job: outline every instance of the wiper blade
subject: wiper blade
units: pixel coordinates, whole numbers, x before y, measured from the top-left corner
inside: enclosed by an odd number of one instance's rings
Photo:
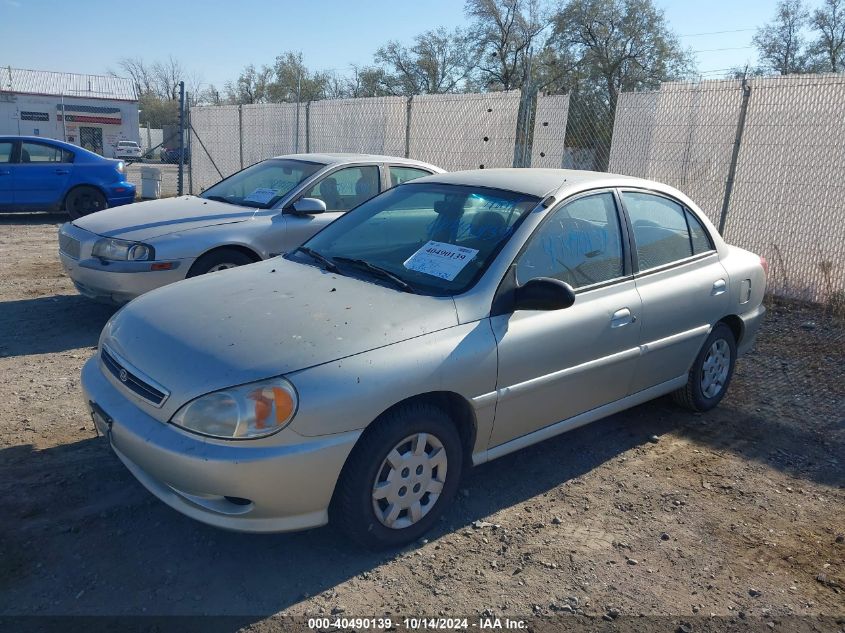
[[[225,198],[221,196],[213,195],[209,195],[211,196],[206,196],[205,199],[227,203],[231,204],[231,202]]]
[[[403,291],[414,294],[416,292],[410,284],[395,274],[385,269],[371,263],[365,260],[339,256],[334,258],[334,262],[345,263],[366,270],[382,278],[392,282]]]
[[[309,247],[304,246],[300,246],[293,252],[302,252],[309,256],[323,265],[326,270],[333,273],[339,273],[337,266],[334,261]]]

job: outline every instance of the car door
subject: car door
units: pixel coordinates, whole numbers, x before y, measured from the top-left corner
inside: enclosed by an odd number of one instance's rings
[[[636,275],[636,286],[642,300],[641,353],[632,387],[633,393],[686,374],[713,324],[724,315],[729,303],[728,278],[706,230],[691,211],[680,202],[668,196],[640,190],[624,189],[620,195],[631,227]]]
[[[12,162],[14,146],[14,142],[10,140],[0,140],[0,208],[8,209],[12,207],[14,200],[14,178],[13,174],[14,168]]]
[[[70,159],[70,153],[50,144],[32,141],[21,141],[18,162],[14,170],[15,188],[15,202],[17,206],[24,206],[37,209],[58,207],[61,203],[70,177],[72,166]]]
[[[634,281],[616,194],[611,190],[601,190],[568,200],[552,211],[531,237],[516,260],[516,281],[520,286],[532,278],[549,277],[568,282],[576,290],[576,300],[570,308],[552,311],[518,310],[510,314],[491,317],[491,323],[498,345],[498,400],[490,447],[495,446],[626,396],[629,392],[638,353],[641,305]]]
[[[300,245],[325,226],[333,221],[350,209],[377,195],[381,191],[379,166],[374,164],[343,167],[329,172],[304,191],[298,198],[314,198],[322,200],[326,205],[326,212],[313,215],[296,215],[286,210],[284,215],[285,223],[284,246],[282,252],[290,251]]]

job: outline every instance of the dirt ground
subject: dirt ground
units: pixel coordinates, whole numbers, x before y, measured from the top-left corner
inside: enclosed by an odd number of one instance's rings
[[[525,616],[582,613],[601,618],[634,615],[761,617],[773,627],[793,615],[845,615],[845,326],[819,309],[795,304],[773,304],[755,350],[740,361],[729,395],[717,410],[703,415],[689,414],[664,400],[652,402],[475,469],[463,483],[455,506],[428,539],[398,552],[377,554],[358,550],[330,527],[291,535],[253,535],[223,532],[183,517],[148,494],[95,434],[80,397],[79,374],[112,310],[79,297],[58,264],[56,238],[59,216],[0,217],[0,614],[213,614],[241,616],[241,625],[259,629],[274,614]]]

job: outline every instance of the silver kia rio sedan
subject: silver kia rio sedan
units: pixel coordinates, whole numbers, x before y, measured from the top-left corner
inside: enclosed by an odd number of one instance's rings
[[[156,496],[185,515],[225,529],[266,532],[305,529],[332,521],[367,546],[392,546],[416,539],[432,526],[453,498],[465,465],[479,464],[665,394],[697,412],[715,407],[726,394],[737,357],[752,345],[764,314],[765,260],[724,242],[692,200],[669,186],[634,178],[581,171],[492,169],[430,176],[392,188],[335,221],[293,252],[258,264],[192,279],[148,293],[119,311],[103,329],[97,354],[83,367],[82,384],[95,424],[130,471]]]
[[[198,196],[186,196],[143,202],[106,210],[64,224],[59,231],[59,253],[63,267],[82,295],[107,303],[122,304],[147,291],[183,279],[259,261],[292,249],[348,210],[396,184],[443,171],[437,167],[415,160],[386,156],[350,153],[346,154],[304,154],[281,156],[257,163],[217,183]]]

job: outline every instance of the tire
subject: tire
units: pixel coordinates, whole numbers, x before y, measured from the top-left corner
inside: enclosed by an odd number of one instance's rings
[[[725,323],[719,323],[714,327],[697,356],[689,372],[687,384],[673,393],[673,398],[676,403],[693,411],[702,412],[710,410],[717,406],[727,392],[734,370],[737,356],[735,339],[732,331]]]
[[[65,200],[65,209],[72,221],[78,219],[88,214],[108,208],[108,204],[106,198],[98,189],[91,187],[77,187],[68,194]]]
[[[458,431],[447,413],[435,405],[423,403],[402,406],[389,413],[368,428],[351,453],[341,474],[330,509],[330,522],[358,543],[370,549],[394,548],[418,539],[434,525],[455,497],[463,466],[463,449]],[[393,451],[405,458],[393,467],[386,459]],[[378,498],[373,492],[380,481],[384,497]],[[424,442],[424,447],[418,450],[426,457],[416,455],[414,450]],[[399,513],[391,513],[390,506],[400,507]],[[388,526],[390,514],[394,514],[393,527]],[[387,477],[395,483],[389,485]],[[420,513],[416,519],[412,512]]]
[[[249,264],[254,263],[256,260],[241,251],[229,248],[221,248],[205,254],[198,258],[191,267],[186,277],[189,278],[217,271]]]

